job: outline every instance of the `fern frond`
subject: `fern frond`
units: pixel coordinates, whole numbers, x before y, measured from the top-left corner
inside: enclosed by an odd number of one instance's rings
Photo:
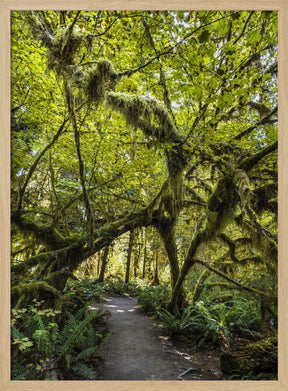
[[[81,360],[85,361],[91,357],[98,351],[99,347],[97,346],[92,346],[94,347],[90,347],[84,350],[77,355],[75,359],[75,362],[81,361]]]
[[[14,326],[12,326],[11,329],[11,337],[14,338],[21,339],[25,337],[25,336],[19,329]]]
[[[95,377],[95,372],[92,368],[85,364],[81,363],[77,363],[73,368],[73,372],[74,372],[81,377],[87,380],[93,380]]]
[[[71,330],[69,327],[65,326],[61,334],[61,338],[63,345],[59,347],[59,351],[58,352],[60,357],[71,349],[76,341],[83,338],[83,333],[87,325],[95,318],[96,314],[92,312],[90,314],[74,327]],[[66,339],[65,341],[64,337],[65,335]]]

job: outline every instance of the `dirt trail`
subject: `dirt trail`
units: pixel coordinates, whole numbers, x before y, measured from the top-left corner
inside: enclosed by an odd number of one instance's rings
[[[101,371],[100,378],[104,380],[177,380],[179,375],[190,368],[194,370],[182,378],[185,380],[219,380],[219,359],[211,353],[206,352],[188,351],[184,343],[172,343],[161,329],[151,318],[140,312],[137,306],[137,300],[133,298],[115,297],[106,297],[105,307],[111,312],[111,316],[108,321],[112,334],[108,342],[100,350],[100,354],[104,359]]]

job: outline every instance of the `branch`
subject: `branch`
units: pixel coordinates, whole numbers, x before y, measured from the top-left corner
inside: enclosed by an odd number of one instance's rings
[[[256,128],[261,125],[263,125],[267,123],[270,123],[270,121],[269,121],[271,116],[278,112],[278,105],[273,109],[272,109],[270,113],[262,119],[256,123],[257,124],[251,126],[230,140],[230,142],[235,140],[239,140],[243,137],[248,135],[249,134]],[[276,120],[275,121],[276,123]]]
[[[214,268],[207,263],[201,260],[193,259],[194,263],[198,263],[201,264],[216,274],[230,282],[244,290],[245,290],[251,293],[256,293],[261,295],[265,295],[265,293],[256,289],[248,287],[233,279],[229,277],[224,273]]]
[[[77,123],[75,112],[74,103],[75,99],[68,85],[67,80],[64,80],[64,86],[66,95],[66,99],[71,122],[73,127],[74,132],[74,136],[76,147],[78,159],[79,169],[80,180],[82,188],[83,194],[84,203],[85,205],[87,218],[89,235],[92,237],[93,231],[93,218],[90,204],[85,182],[85,175],[84,164],[81,153],[80,139],[80,135]]]
[[[192,189],[190,187],[186,186],[185,186],[184,190],[186,194],[187,194],[192,197],[192,201],[195,201],[202,205],[206,206],[207,204],[207,202],[198,194]]]
[[[158,61],[160,70],[159,75],[159,82],[163,89],[163,97],[164,103],[171,116],[176,127],[177,128],[176,118],[175,118],[171,105],[171,101],[170,101],[168,89],[165,76],[161,62],[159,57],[158,57]],[[146,20],[143,17],[143,23],[145,30],[145,31],[148,36],[152,47],[156,56],[158,56],[158,54],[157,50],[155,46],[153,38],[150,31],[149,26]]]
[[[202,25],[186,35],[183,39],[178,42],[167,50],[159,54],[151,59],[146,63],[138,67],[138,68],[127,70],[123,72],[118,74],[120,77],[123,76],[130,76],[133,74],[146,67],[161,57],[172,52],[177,47],[183,44],[184,43],[186,43],[187,39],[194,35],[197,32],[201,29],[207,26],[215,23],[219,21],[227,18],[236,13],[236,11],[228,15],[226,15],[211,22]]]
[[[50,273],[58,270],[64,267],[68,267],[70,271],[72,271],[77,268],[80,263],[111,243],[116,238],[127,232],[139,227],[148,226],[153,224],[154,220],[151,208],[154,204],[153,203],[137,212],[133,212],[111,223],[108,223],[100,229],[95,230],[93,236],[97,238],[91,244],[91,240],[87,240],[87,238],[83,238],[76,240],[72,238],[70,240],[70,244],[66,245],[59,249],[52,251],[40,253],[12,267],[12,271],[19,272],[24,270],[27,271],[36,265],[40,265],[40,267],[36,272],[39,276],[44,275],[48,269]]]
[[[263,262],[262,258],[258,256],[252,256],[240,259],[237,258],[235,254],[236,247],[236,243],[241,243],[247,244],[247,238],[242,238],[234,240],[231,239],[226,235],[222,233],[219,236],[221,240],[222,240],[228,245],[229,249],[229,254],[231,258],[231,260],[237,263],[241,263],[244,264],[248,262],[252,262],[256,263]]]
[[[55,249],[56,248],[63,247],[71,243],[71,239],[63,236],[50,226],[40,225],[31,220],[20,215],[16,212],[17,213],[12,213],[11,218],[11,223],[15,224],[22,232],[28,232],[32,234],[36,238],[42,242]]]
[[[246,21],[244,25],[241,33],[238,38],[235,39],[233,43],[234,46],[240,39],[244,34],[247,26],[252,16],[255,11],[251,11],[249,14],[249,16],[248,16]]]
[[[240,162],[239,168],[245,171],[248,171],[252,169],[262,158],[271,153],[277,150],[278,146],[278,141],[277,141],[272,144],[264,148],[250,157],[243,160],[241,164]]]
[[[22,207],[23,197],[28,184],[30,179],[34,172],[39,162],[46,152],[53,146],[60,136],[61,135],[66,123],[67,123],[69,119],[65,119],[54,136],[52,140],[42,151],[30,167],[24,184],[19,193],[19,198],[17,208],[17,212],[20,213]]]

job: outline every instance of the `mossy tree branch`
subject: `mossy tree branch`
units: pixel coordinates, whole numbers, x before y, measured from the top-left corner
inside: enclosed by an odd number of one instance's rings
[[[200,264],[204,266],[211,271],[216,274],[233,284],[241,288],[242,289],[247,291],[251,293],[256,293],[261,295],[265,295],[265,293],[261,291],[257,290],[253,288],[248,287],[233,279],[226,274],[216,269],[210,265],[206,262],[198,259],[194,259],[193,262],[196,263]]]
[[[251,170],[260,160],[269,154],[276,151],[278,147],[278,141],[277,141],[270,145],[269,145],[253,155],[252,156],[245,159],[239,164],[239,168],[244,170],[247,171]]]
[[[278,106],[277,106],[271,110],[270,113],[263,118],[254,125],[251,126],[246,129],[237,135],[231,140],[233,143],[234,139],[235,141],[239,140],[244,137],[248,135],[255,129],[260,126],[265,124],[270,123],[270,118],[275,114],[278,112]],[[276,120],[275,121],[276,123]]]

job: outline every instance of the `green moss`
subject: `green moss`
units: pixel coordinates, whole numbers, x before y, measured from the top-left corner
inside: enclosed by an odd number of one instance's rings
[[[220,359],[221,368],[222,372],[231,376],[236,376],[241,377],[249,374],[253,376],[258,376],[258,378],[265,378],[266,374],[274,375],[274,379],[277,372],[278,352],[277,337],[273,336],[259,341],[248,344],[235,346],[235,351],[228,351],[221,354]]]
[[[59,73],[64,70],[68,66],[72,64],[75,56],[83,40],[83,36],[82,34],[71,29],[70,24],[67,28],[63,29],[58,29],[53,41],[53,45],[49,48],[48,57],[48,67],[52,69],[53,68]]]
[[[59,291],[63,291],[64,288],[69,277],[70,278],[74,280],[78,280],[77,279],[73,274],[73,273],[68,270],[68,268],[64,268],[59,271],[56,271],[50,274],[46,277],[45,276],[44,281],[48,283],[51,286],[55,288]]]
[[[116,93],[110,92],[107,97],[107,102],[113,110],[120,112],[125,117],[127,125],[133,127],[138,127],[143,131],[146,136],[154,136],[161,141],[180,141],[176,131],[168,113],[165,107],[154,100],[141,97],[139,95],[131,94]]]
[[[237,186],[241,201],[241,205],[243,208],[247,205],[249,205],[254,202],[256,202],[256,195],[251,191],[250,186],[250,182],[249,178],[247,174],[244,170],[238,169],[237,168],[234,172],[234,182]]]
[[[265,260],[266,265],[270,270],[275,272],[277,270],[278,248],[277,242],[271,237],[267,233],[263,231],[263,229],[260,224],[256,221],[252,221],[246,214],[242,213],[235,217],[235,222],[241,227],[244,232],[248,236],[252,239],[253,245],[263,256],[264,262]]]
[[[16,285],[11,288],[11,302],[12,306],[17,308],[31,304],[34,298],[39,301],[43,300],[47,302],[47,305],[49,305],[53,302],[59,297],[58,292],[54,287],[50,286],[47,282],[43,281],[32,281],[30,282],[22,282]]]
[[[107,99],[107,103],[115,110],[121,113],[125,118],[128,126],[137,127],[138,125],[138,119],[142,117],[146,120],[150,120],[152,116],[152,111],[145,99],[144,99],[137,95],[131,94],[116,93],[110,92]]]
[[[209,199],[208,202],[207,218],[205,230],[202,232],[206,240],[213,238],[216,234],[222,231],[233,218],[239,198],[232,180],[231,176],[226,176],[220,179],[213,193]]]
[[[97,103],[101,103],[105,100],[106,96],[108,90],[114,90],[117,84],[118,80],[117,74],[112,63],[108,59],[100,58],[95,66],[86,74],[86,79],[87,77],[85,88],[86,94],[90,101]]]

